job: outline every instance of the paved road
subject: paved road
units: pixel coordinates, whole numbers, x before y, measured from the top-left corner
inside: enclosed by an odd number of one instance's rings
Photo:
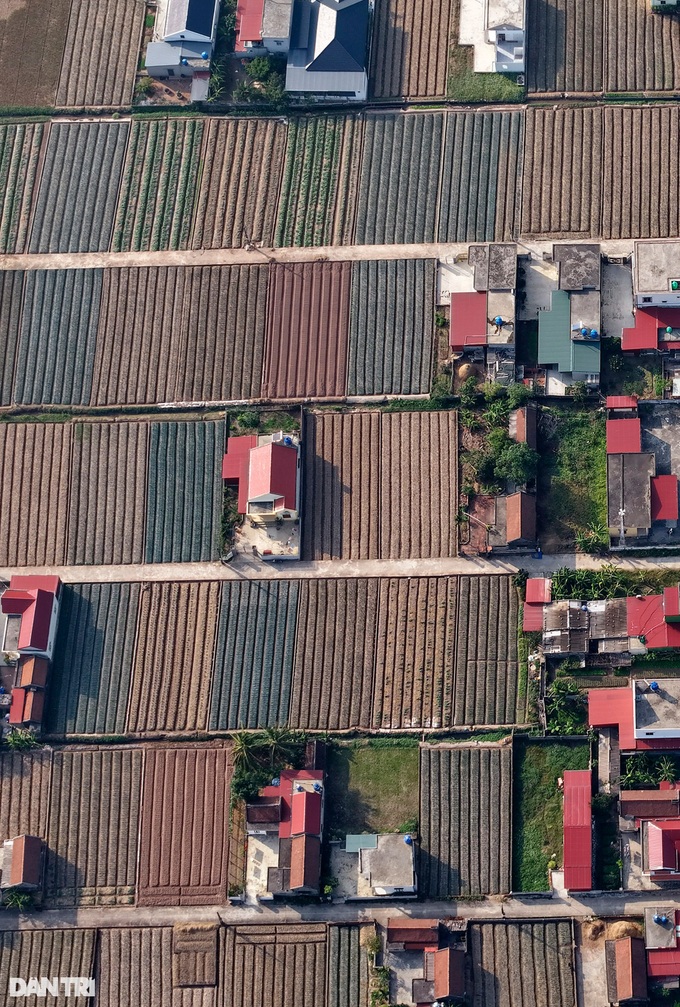
[[[563,566],[572,569],[598,569],[605,565],[612,564],[625,571],[656,569],[680,570],[680,556],[661,556],[657,558],[621,558],[614,556],[603,558],[571,553],[556,554],[537,560],[530,554],[501,558],[462,557],[441,559],[283,562],[271,563],[259,561],[249,554],[238,554],[230,564],[217,562],[94,566],[56,566],[39,568],[41,573],[58,575],[66,583],[82,583],[227,580],[333,578],[468,575],[514,573],[523,568],[535,576],[547,575]],[[24,567],[0,568],[0,579],[7,581],[14,574],[35,573],[38,568]]]
[[[306,921],[355,922],[376,920],[384,925],[389,917],[400,916],[483,920],[549,918],[638,915],[645,909],[680,904],[680,889],[659,893],[615,893],[587,898],[506,899],[490,898],[468,902],[441,901],[433,902],[400,902],[372,904],[344,903],[329,905],[305,905],[298,908],[289,905],[245,907],[239,906],[181,907],[106,907],[50,910],[28,914],[21,914],[7,911],[0,913],[0,930],[94,927],[160,926],[185,921],[221,921],[227,924],[261,923],[266,924]]]

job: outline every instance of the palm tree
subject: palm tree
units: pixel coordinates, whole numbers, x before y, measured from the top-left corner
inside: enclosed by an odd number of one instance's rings
[[[250,732],[244,731],[233,732],[231,736],[233,746],[232,751],[233,762],[235,769],[246,770],[253,770],[258,764],[257,751],[259,747],[258,737]]]

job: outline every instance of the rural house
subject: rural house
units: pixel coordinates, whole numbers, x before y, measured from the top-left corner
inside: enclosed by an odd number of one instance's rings
[[[647,972],[644,939],[630,936],[605,941],[605,959],[608,1001],[613,1004],[625,1007],[629,1004],[639,1004],[647,1001]]]
[[[191,101],[205,100],[208,93],[210,67],[219,14],[219,0],[168,0],[164,24],[155,26],[154,38],[147,46],[145,57],[145,69],[150,76],[159,78],[192,77]]]
[[[485,0],[482,4],[463,1],[460,12],[459,45],[474,47],[473,70],[479,73],[525,73],[525,0]],[[480,17],[480,7],[483,7],[483,17]]]
[[[11,839],[5,840],[0,849],[0,890],[12,888],[20,891],[29,892],[37,890],[41,886],[42,868],[42,841],[39,837],[28,835],[22,835]]]
[[[567,891],[588,891],[592,889],[592,820],[591,807],[592,783],[590,770],[566,770],[563,775],[563,860],[564,886]]]

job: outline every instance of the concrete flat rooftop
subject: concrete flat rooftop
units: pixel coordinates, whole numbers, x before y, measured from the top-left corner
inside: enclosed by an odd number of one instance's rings
[[[659,686],[659,692],[652,692],[644,680],[635,680],[635,729],[664,730],[677,730],[680,736],[680,679],[656,679]]]
[[[643,292],[661,292],[670,290],[669,280],[680,278],[680,240],[662,240],[660,241],[636,241],[634,255],[636,290]]]

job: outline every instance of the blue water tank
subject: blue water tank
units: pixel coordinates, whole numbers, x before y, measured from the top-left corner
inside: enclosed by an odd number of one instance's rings
[[[659,692],[660,688],[658,682],[654,681],[653,680],[650,684],[650,690],[655,693]]]
[[[595,329],[591,329],[590,332],[591,337],[596,338],[597,338],[598,334],[598,331]]]
[[[404,839],[405,844],[409,845],[413,845],[412,844],[413,841],[411,836],[410,835],[406,835],[405,834]]]
[[[201,54],[201,58],[203,59],[207,59],[208,57],[208,53],[207,51],[203,51]]]
[[[587,328],[583,327],[581,329],[581,334],[583,335],[587,335],[588,331]]]
[[[286,436],[285,438],[284,436],[284,445],[288,446],[292,446],[293,442],[291,437],[290,436]]]
[[[503,324],[503,320],[501,316],[497,316],[494,320],[495,324],[499,326]]]

